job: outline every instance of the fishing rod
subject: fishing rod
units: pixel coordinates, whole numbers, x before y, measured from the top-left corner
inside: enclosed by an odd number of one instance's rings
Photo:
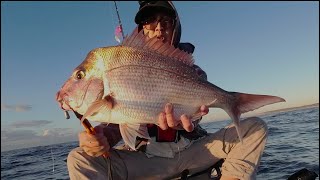
[[[121,20],[120,17],[118,9],[116,2],[115,0],[114,3],[115,6],[118,19],[118,21],[122,35],[122,39],[124,39],[124,33]]]
[[[87,119],[84,119],[82,122],[82,124],[88,134],[95,135],[96,133],[96,131],[95,130]],[[81,115],[75,111],[73,111],[77,118],[80,120],[82,119],[82,115]],[[107,153],[106,151],[103,155],[103,157],[107,158],[109,155],[108,151]]]

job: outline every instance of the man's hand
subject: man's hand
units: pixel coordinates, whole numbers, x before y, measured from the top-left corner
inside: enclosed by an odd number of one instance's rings
[[[162,130],[164,130],[168,129],[168,127],[176,129],[181,129],[181,124],[182,126],[182,128],[189,132],[193,131],[194,127],[193,123],[192,122],[188,116],[184,114],[180,116],[180,120],[178,120],[174,119],[173,109],[172,104],[168,103],[165,107],[165,112],[160,113],[158,120],[159,126]],[[201,116],[208,114],[209,110],[205,105],[201,105],[199,112],[200,111]]]
[[[110,148],[107,138],[104,134],[103,131],[103,126],[101,126],[99,125],[94,128],[96,132],[96,134],[94,135],[89,134],[84,131],[78,134],[79,142],[79,146],[83,148],[83,149],[87,154],[91,156],[96,157],[100,156],[106,152],[108,152]]]

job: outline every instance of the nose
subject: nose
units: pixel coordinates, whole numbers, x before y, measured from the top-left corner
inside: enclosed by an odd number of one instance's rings
[[[156,28],[155,29],[155,33],[157,37],[157,38],[161,38],[161,37],[163,34],[164,29],[160,22],[158,22]]]

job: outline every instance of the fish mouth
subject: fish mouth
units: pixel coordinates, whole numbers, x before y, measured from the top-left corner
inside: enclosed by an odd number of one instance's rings
[[[62,93],[60,90],[58,93],[57,91],[56,97],[56,101],[57,101],[59,105],[62,110],[67,111],[72,110],[72,109],[69,104],[70,103],[70,99],[67,93]]]
[[[80,108],[82,105],[87,94],[88,89],[91,83],[91,79],[85,87],[84,93],[80,96],[80,101],[82,102],[78,104],[71,98],[70,97],[68,93],[62,89],[61,90],[57,92],[56,97],[56,102],[57,100],[59,104],[61,109],[66,111]],[[76,105],[73,107],[71,107],[71,103]]]
[[[56,93],[56,100],[63,111],[65,111],[65,115],[67,112],[67,111],[71,111],[80,113],[80,114],[85,112],[88,107],[91,103],[100,99],[102,99],[104,92],[103,84],[101,84],[101,91],[97,94],[95,99],[89,98],[89,100],[86,100],[87,95],[88,97],[89,88],[93,81],[91,80],[89,80],[87,84],[84,86],[83,90],[84,92],[80,96],[73,96],[72,94],[74,91],[69,92],[71,93],[70,95],[68,92],[69,91],[62,88]],[[65,116],[68,117],[68,115]]]
[[[65,91],[63,89],[57,92],[56,96],[56,100],[59,104],[60,108],[65,111],[76,111],[80,109],[84,106],[85,100],[86,96],[87,98],[88,89],[90,85],[93,82],[89,81],[89,83],[85,86],[84,91],[80,97],[79,100],[76,101]],[[97,95],[96,99],[92,100],[95,101],[101,99],[102,99],[103,94],[104,90],[102,89]]]
[[[78,113],[74,110],[73,109],[69,104],[69,98],[67,93],[63,93],[61,96],[61,91],[59,91],[59,93],[58,91],[56,95],[56,99],[58,102],[60,107],[64,112],[65,117],[66,119],[70,119],[70,116],[68,111],[71,111],[75,113],[78,118],[79,113]]]

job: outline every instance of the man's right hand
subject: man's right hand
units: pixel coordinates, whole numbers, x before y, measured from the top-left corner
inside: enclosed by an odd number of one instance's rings
[[[84,131],[78,134],[79,142],[79,146],[82,147],[85,152],[89,155],[95,157],[101,156],[101,155],[110,150],[110,145],[109,145],[107,137],[104,135],[103,130],[103,126],[102,126],[99,125],[94,128],[96,133],[95,135],[88,134],[86,131]]]
[[[165,107],[165,112],[160,113],[159,116],[158,120],[159,126],[162,130],[164,130],[168,129],[168,127],[175,129],[180,129],[182,128],[189,132],[193,131],[194,129],[194,125],[190,118],[185,115],[184,113],[180,118],[180,120],[175,119],[173,113],[174,113],[172,104],[171,103],[167,103]],[[208,106],[202,105],[199,110],[199,111],[201,114],[201,116],[208,114],[209,110]]]

